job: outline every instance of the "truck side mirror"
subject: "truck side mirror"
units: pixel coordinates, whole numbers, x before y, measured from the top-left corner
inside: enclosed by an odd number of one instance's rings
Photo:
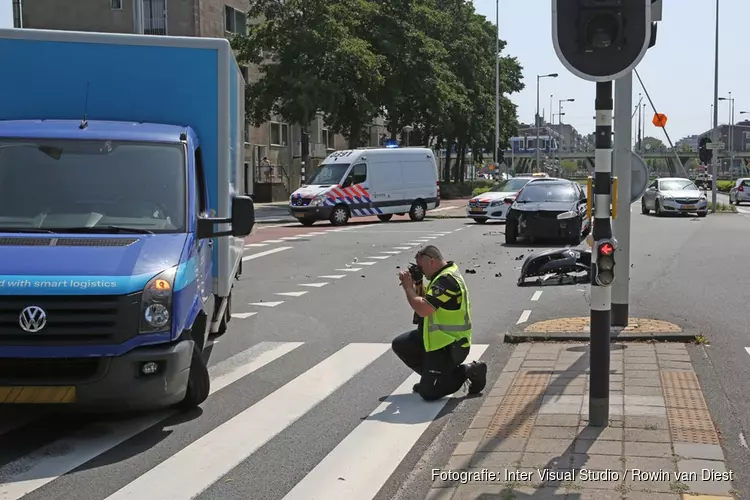
[[[255,224],[254,203],[251,197],[247,196],[235,196],[232,200],[232,216],[229,218],[215,218],[203,217],[198,219],[197,230],[197,235],[198,239],[202,239],[225,236],[243,237],[250,234]],[[216,231],[214,224],[231,224],[232,228],[228,231]]]

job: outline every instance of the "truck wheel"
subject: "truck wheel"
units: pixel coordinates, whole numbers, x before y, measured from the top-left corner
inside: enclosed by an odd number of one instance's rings
[[[210,379],[208,369],[198,348],[194,346],[192,354],[187,390],[184,398],[178,405],[181,410],[185,411],[189,411],[199,406],[206,400],[210,392]]]
[[[414,202],[410,209],[409,216],[412,221],[421,221],[425,219],[427,210],[425,205],[423,201],[419,200]]]
[[[330,220],[331,224],[336,226],[348,224],[347,223],[350,217],[348,208],[344,205],[337,205],[332,211],[330,216]]]
[[[391,220],[393,216],[393,214],[382,214],[384,215],[379,215],[377,216],[379,220],[383,222],[387,222]]]

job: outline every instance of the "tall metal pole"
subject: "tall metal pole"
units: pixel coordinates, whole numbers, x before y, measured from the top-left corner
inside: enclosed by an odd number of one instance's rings
[[[134,34],[144,34],[144,4],[143,0],[133,0],[134,16]]]
[[[615,82],[614,125],[614,174],[618,179],[617,214],[618,218],[612,221],[614,236],[617,241],[615,252],[615,279],[612,285],[612,307],[611,326],[627,327],[629,322],[630,241],[631,223],[630,198],[631,190],[632,154],[631,150],[632,138],[632,117],[629,113],[632,107],[633,74],[630,72]]]
[[[732,171],[734,163],[734,144],[735,122],[735,98],[731,96],[730,92],[731,102],[730,100],[731,110],[731,114],[730,137],[729,141],[730,157],[730,176]]]
[[[713,119],[712,142],[717,143],[721,140],[718,127],[718,97],[719,75],[719,0],[716,0],[715,41],[715,56],[714,79],[714,96]],[[712,158],[711,167],[712,201],[712,213],[716,213],[717,195],[717,178],[719,161],[718,156],[719,150],[714,150]]]
[[[493,162],[497,162],[499,149],[500,117],[500,63],[499,42],[500,38],[499,21],[499,0],[496,0],[496,38],[495,57],[496,61],[495,68],[495,137],[493,155]],[[511,141],[511,149],[513,145]]]
[[[540,139],[540,115],[540,80],[541,76],[537,74],[536,89],[536,114],[535,118],[536,124],[536,141],[535,145],[536,161],[536,168],[539,172],[540,158],[540,149],[539,145]]]
[[[589,388],[589,424],[596,427],[607,427],[609,418],[610,342],[610,326],[612,289],[608,286],[600,286],[592,278],[590,296],[590,365]],[[595,102],[596,116],[594,197],[594,220],[592,233],[594,242],[612,237],[611,216],[612,129],[613,109],[613,82],[596,82],[596,98]],[[592,276],[596,275],[595,271],[597,252],[592,251]]]
[[[558,167],[561,176],[562,170],[562,155],[561,157],[563,142],[562,115],[562,100],[558,100],[558,128],[560,137],[560,141],[558,145]]]

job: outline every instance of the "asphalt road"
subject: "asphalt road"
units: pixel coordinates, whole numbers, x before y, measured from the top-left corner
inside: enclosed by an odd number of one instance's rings
[[[397,272],[408,264],[419,246],[432,243],[460,265],[472,294],[475,355],[489,363],[489,388],[503,367],[512,348],[502,342],[504,331],[546,318],[588,315],[587,286],[515,286],[522,259],[539,247],[504,245],[503,224],[478,225],[463,219],[438,219],[414,223],[398,216],[389,224],[364,219],[339,228],[321,222],[310,228],[295,224],[264,223],[248,238],[242,279],[236,285],[229,331],[213,343],[210,361],[214,392],[195,415],[175,415],[170,412],[114,418],[6,411],[0,414],[0,499],[53,500],[187,499],[214,500],[286,500],[320,498],[392,499],[407,500],[423,498],[430,486],[430,469],[443,467],[484,398],[464,398],[464,391],[449,399],[427,405],[410,392],[414,377],[389,350],[392,337],[411,328],[411,312],[398,285]],[[747,447],[750,399],[743,387],[750,374],[744,287],[750,221],[744,215],[718,215],[705,218],[642,216],[636,204],[632,214],[631,316],[652,317],[675,322],[706,335],[712,344],[691,349],[710,408],[723,436],[738,489],[750,491],[750,461]]]

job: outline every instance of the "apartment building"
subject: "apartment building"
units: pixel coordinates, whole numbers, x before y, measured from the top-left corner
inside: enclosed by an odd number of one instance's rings
[[[287,123],[277,116],[259,127],[248,124],[245,131],[245,165],[255,173],[255,197],[257,202],[281,201],[304,182],[301,163],[301,126]],[[228,37],[233,33],[247,33],[246,0],[143,0],[143,33],[150,35],[217,37]],[[17,14],[17,27],[28,28],[119,33],[135,33],[136,19],[133,0],[14,0],[14,10]],[[321,117],[317,117],[309,126],[311,163],[306,169],[306,175],[332,151],[348,147],[344,137],[330,133]],[[377,145],[385,129],[381,120],[370,126],[370,145]],[[247,83],[259,79],[258,67],[252,65],[242,69]],[[270,163],[271,168],[260,168]]]

